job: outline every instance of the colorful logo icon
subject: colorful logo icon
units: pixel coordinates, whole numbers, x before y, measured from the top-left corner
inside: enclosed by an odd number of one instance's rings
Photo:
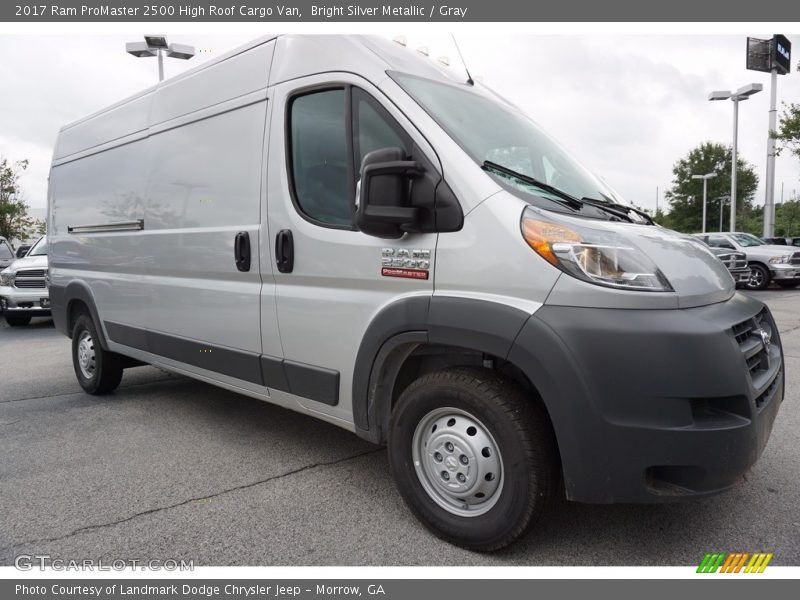
[[[741,572],[746,573],[763,573],[773,556],[773,553],[745,553],[706,553],[697,569],[696,573],[737,573]]]

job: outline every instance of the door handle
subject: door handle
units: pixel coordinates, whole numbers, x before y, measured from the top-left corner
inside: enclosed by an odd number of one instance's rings
[[[249,234],[245,231],[236,233],[234,247],[235,263],[238,270],[245,272],[250,270],[251,256]]]
[[[276,241],[275,250],[277,267],[280,273],[290,273],[293,271],[294,251],[292,230],[284,229],[279,232],[276,236]]]

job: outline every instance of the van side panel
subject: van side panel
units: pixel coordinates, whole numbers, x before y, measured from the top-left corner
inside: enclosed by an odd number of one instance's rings
[[[145,307],[150,298],[150,290],[142,278],[148,266],[142,254],[143,240],[137,231],[83,234],[69,233],[69,228],[143,219],[145,215],[145,185],[149,163],[148,142],[143,139],[53,167],[50,177],[51,202],[49,220],[49,256],[51,288],[65,287],[72,280],[79,279],[89,287],[98,310],[106,319],[117,320],[136,326],[144,326],[146,322]]]
[[[149,328],[175,336],[202,340],[211,344],[255,352],[262,351],[259,327],[261,281],[258,256],[260,222],[262,149],[266,114],[266,100],[155,134],[150,135],[150,152],[153,160],[145,206],[142,256],[148,266],[146,279],[153,293],[147,310]],[[249,272],[239,272],[235,266],[234,241],[238,232],[248,232],[252,258]]]

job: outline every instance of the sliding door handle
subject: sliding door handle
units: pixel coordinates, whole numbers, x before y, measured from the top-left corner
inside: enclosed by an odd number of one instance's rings
[[[251,260],[250,241],[248,232],[244,231],[236,234],[234,245],[235,263],[238,270],[244,272],[249,271]]]

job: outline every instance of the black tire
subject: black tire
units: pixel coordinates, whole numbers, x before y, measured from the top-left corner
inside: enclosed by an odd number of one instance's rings
[[[14,327],[20,327],[27,326],[30,322],[32,317],[29,315],[11,315],[6,312],[4,315],[5,320],[9,326]]]
[[[507,546],[525,534],[538,519],[558,486],[559,467],[556,445],[549,420],[543,407],[517,384],[488,369],[469,367],[457,367],[425,375],[413,382],[400,396],[391,418],[388,445],[390,469],[402,497],[415,516],[437,536],[451,543],[474,551],[491,551]],[[417,473],[412,448],[416,445],[415,432],[435,410],[445,408],[461,411],[478,420],[496,442],[502,467],[500,483],[491,497],[497,499],[484,514],[464,516],[446,509],[423,487],[424,469]],[[475,485],[479,485],[480,473],[476,465]],[[430,461],[436,453],[430,452],[424,457]]]
[[[800,281],[796,280],[792,281],[790,280],[786,281],[776,280],[775,283],[780,287],[786,289],[793,289],[800,286]]]
[[[746,289],[755,291],[767,289],[771,281],[771,276],[769,270],[764,266],[758,263],[750,263],[751,275],[750,279],[746,284]]]
[[[93,395],[100,395],[112,392],[120,384],[123,373],[123,363],[119,355],[105,350],[101,347],[95,325],[90,316],[83,314],[78,317],[72,332],[72,354],[74,370],[79,383],[86,392]],[[86,367],[90,372],[87,376],[82,368],[79,357],[79,348],[83,340],[92,349],[94,359],[90,362],[91,368]]]

